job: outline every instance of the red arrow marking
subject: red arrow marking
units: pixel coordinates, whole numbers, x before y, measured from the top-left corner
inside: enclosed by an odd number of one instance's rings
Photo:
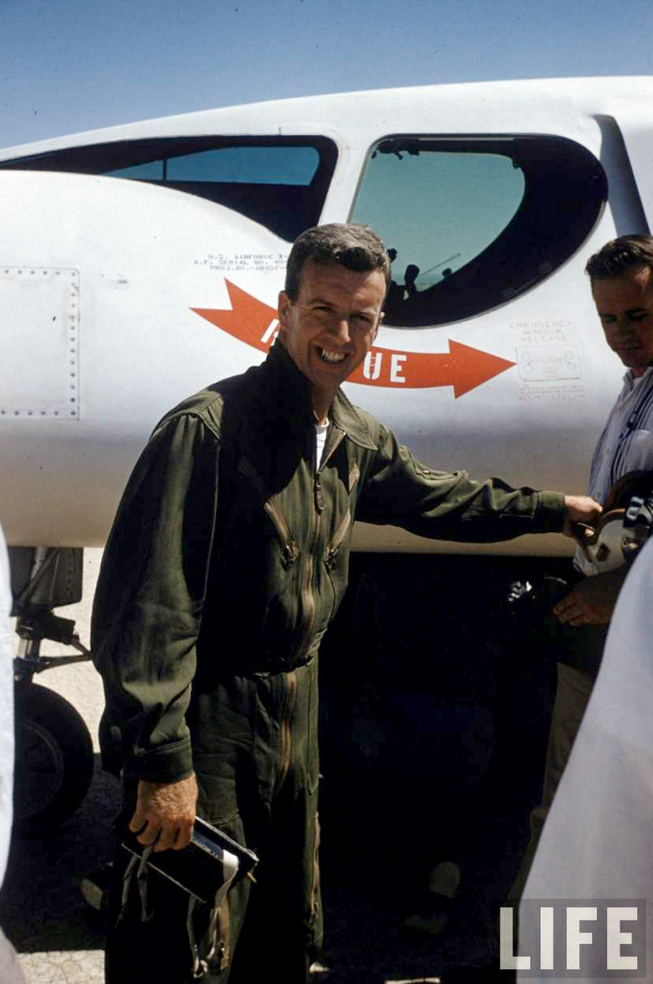
[[[199,309],[192,308],[193,311],[213,324],[240,340],[266,353],[272,343],[273,333],[270,333],[270,339],[264,339],[274,319],[276,322],[277,310],[242,290],[225,278],[225,282],[232,307],[232,310]]]
[[[365,385],[412,388],[453,386],[456,399],[515,365],[515,363],[455,341],[449,341],[449,353],[419,353],[373,348],[361,366],[349,377],[349,381]],[[276,310],[225,279],[232,308],[227,310],[191,308],[194,312],[219,328],[261,351],[268,351],[276,332]]]
[[[453,386],[455,398],[459,397],[515,365],[515,363],[463,344],[449,340],[449,353],[429,353],[397,352],[373,348],[362,365],[357,368],[349,378],[350,382],[386,386],[403,386],[410,388]]]

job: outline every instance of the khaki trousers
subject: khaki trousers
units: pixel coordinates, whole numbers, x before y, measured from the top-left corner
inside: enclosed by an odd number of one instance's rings
[[[593,687],[595,677],[562,663],[557,663],[557,687],[549,734],[545,766],[542,798],[540,804],[532,810],[530,817],[531,837],[515,880],[508,894],[508,902],[516,906],[523,892],[548,812],[569,757]]]

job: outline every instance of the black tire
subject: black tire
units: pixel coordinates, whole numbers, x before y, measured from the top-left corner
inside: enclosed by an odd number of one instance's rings
[[[58,694],[46,688],[29,683],[19,683],[15,689],[15,734],[16,742],[14,796],[14,829],[19,836],[35,836],[44,835],[70,816],[83,800],[91,783],[94,762],[92,740],[85,722],[73,706]]]

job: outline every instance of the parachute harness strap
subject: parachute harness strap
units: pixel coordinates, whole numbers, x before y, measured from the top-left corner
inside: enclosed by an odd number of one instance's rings
[[[152,914],[148,908],[147,873],[147,864],[153,849],[151,845],[145,849],[141,857],[134,854],[131,858],[125,870],[123,877],[120,912],[116,921],[117,926],[126,915],[129,896],[134,874],[136,873],[137,882],[141,905],[141,923],[149,920]]]
[[[220,909],[225,901],[227,893],[233,879],[229,879],[217,890],[211,910],[208,927],[200,945],[208,946],[208,951],[204,957],[200,957],[200,948],[196,941],[194,926],[194,913],[199,900],[192,894],[189,899],[187,918],[187,931],[193,962],[193,979],[201,979],[210,969],[222,970],[225,965],[226,944],[224,940],[218,938],[218,922]]]

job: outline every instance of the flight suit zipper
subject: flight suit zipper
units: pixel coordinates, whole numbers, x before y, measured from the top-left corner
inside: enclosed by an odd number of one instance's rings
[[[263,508],[273,525],[279,539],[282,552],[282,565],[287,569],[296,561],[299,555],[299,548],[292,535],[274,495],[270,495],[269,491],[256,470],[246,458],[242,457],[239,462],[238,469],[241,474],[248,479],[263,498]]]
[[[327,570],[331,570],[334,563],[351,524],[351,513],[349,507],[341,522],[330,544],[325,557],[325,563]]]
[[[275,785],[275,793],[279,792],[288,774],[290,768],[292,751],[292,724],[294,716],[298,686],[297,674],[294,670],[283,675],[284,696],[282,709],[279,719],[279,749],[277,773]]]
[[[321,475],[324,468],[335,451],[345,437],[345,432],[339,430],[329,450],[324,454],[320,465],[316,468],[314,478],[314,492],[312,505],[313,517],[311,543],[307,554],[305,579],[301,594],[305,619],[305,626],[302,641],[299,650],[303,656],[310,643],[314,628],[316,608],[314,592],[314,578],[316,549],[319,536],[320,516],[325,507],[325,502],[321,482]]]
[[[320,870],[319,859],[320,837],[320,828],[319,817],[316,811],[314,820],[315,826],[315,837],[312,861],[312,881],[310,895],[310,913],[313,923],[317,922],[319,915],[320,893]]]
[[[327,570],[331,570],[351,525],[352,520],[350,507],[341,521],[327,550],[325,558],[325,563]],[[348,479],[348,491],[350,495],[354,486],[360,476],[360,469],[357,463],[353,463]]]

